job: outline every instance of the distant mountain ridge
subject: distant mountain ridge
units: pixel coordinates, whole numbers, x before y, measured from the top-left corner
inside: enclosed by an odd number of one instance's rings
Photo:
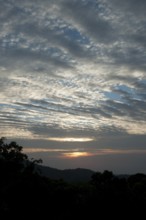
[[[91,180],[91,177],[95,172],[89,169],[80,168],[72,169],[59,170],[59,169],[49,167],[41,165],[39,165],[37,171],[43,176],[53,179],[57,180],[62,179],[65,181],[70,182],[87,182]]]

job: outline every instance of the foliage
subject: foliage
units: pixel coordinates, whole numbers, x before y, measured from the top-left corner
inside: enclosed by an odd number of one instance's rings
[[[27,158],[27,155],[23,154],[22,151],[22,146],[20,146],[15,142],[14,141],[9,143],[10,144],[5,143],[5,139],[3,136],[0,140],[0,158],[8,161],[22,161],[20,162],[27,160],[28,156]]]
[[[0,139],[0,169],[1,175],[6,175],[7,173],[7,177],[10,173],[11,177],[14,174],[21,172],[33,172],[35,168],[35,164],[40,163],[43,161],[41,160],[29,160],[27,155],[22,152],[23,151],[23,147],[17,144],[17,143],[13,141],[9,143],[6,143],[6,139],[3,137],[1,138]]]

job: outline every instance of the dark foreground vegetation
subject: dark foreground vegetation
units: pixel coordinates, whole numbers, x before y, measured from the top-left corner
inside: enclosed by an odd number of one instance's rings
[[[102,219],[105,217],[117,219],[127,219],[128,216],[140,219],[143,213],[145,217],[146,201],[146,175],[138,173],[134,175],[130,175],[129,177],[116,177],[111,171],[105,170],[103,173],[99,172],[94,173],[90,181],[79,183],[70,183],[63,180],[56,180],[50,179],[39,174],[36,170],[36,164],[41,161],[29,160],[27,155],[23,154],[21,146],[14,142],[7,144],[2,137],[0,140],[0,213],[1,219],[8,219],[8,217],[18,219],[29,218],[51,219],[55,220],[60,219]]]

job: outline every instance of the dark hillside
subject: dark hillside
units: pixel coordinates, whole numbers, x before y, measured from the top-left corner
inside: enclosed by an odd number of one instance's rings
[[[94,171],[87,169],[78,168],[76,169],[69,169],[61,170],[45,166],[39,165],[38,168],[40,172],[41,175],[44,176],[45,176],[49,178],[59,180],[59,179],[63,179],[64,181],[71,182],[87,182],[91,180],[91,176],[93,175]]]

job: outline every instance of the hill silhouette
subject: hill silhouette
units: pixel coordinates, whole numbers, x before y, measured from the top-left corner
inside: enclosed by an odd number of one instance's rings
[[[53,179],[57,180],[61,179],[67,182],[86,182],[90,181],[92,176],[95,172],[91,170],[87,169],[80,168],[72,169],[67,169],[61,170],[54,168],[41,165],[37,165],[38,173],[39,171],[40,175]]]

